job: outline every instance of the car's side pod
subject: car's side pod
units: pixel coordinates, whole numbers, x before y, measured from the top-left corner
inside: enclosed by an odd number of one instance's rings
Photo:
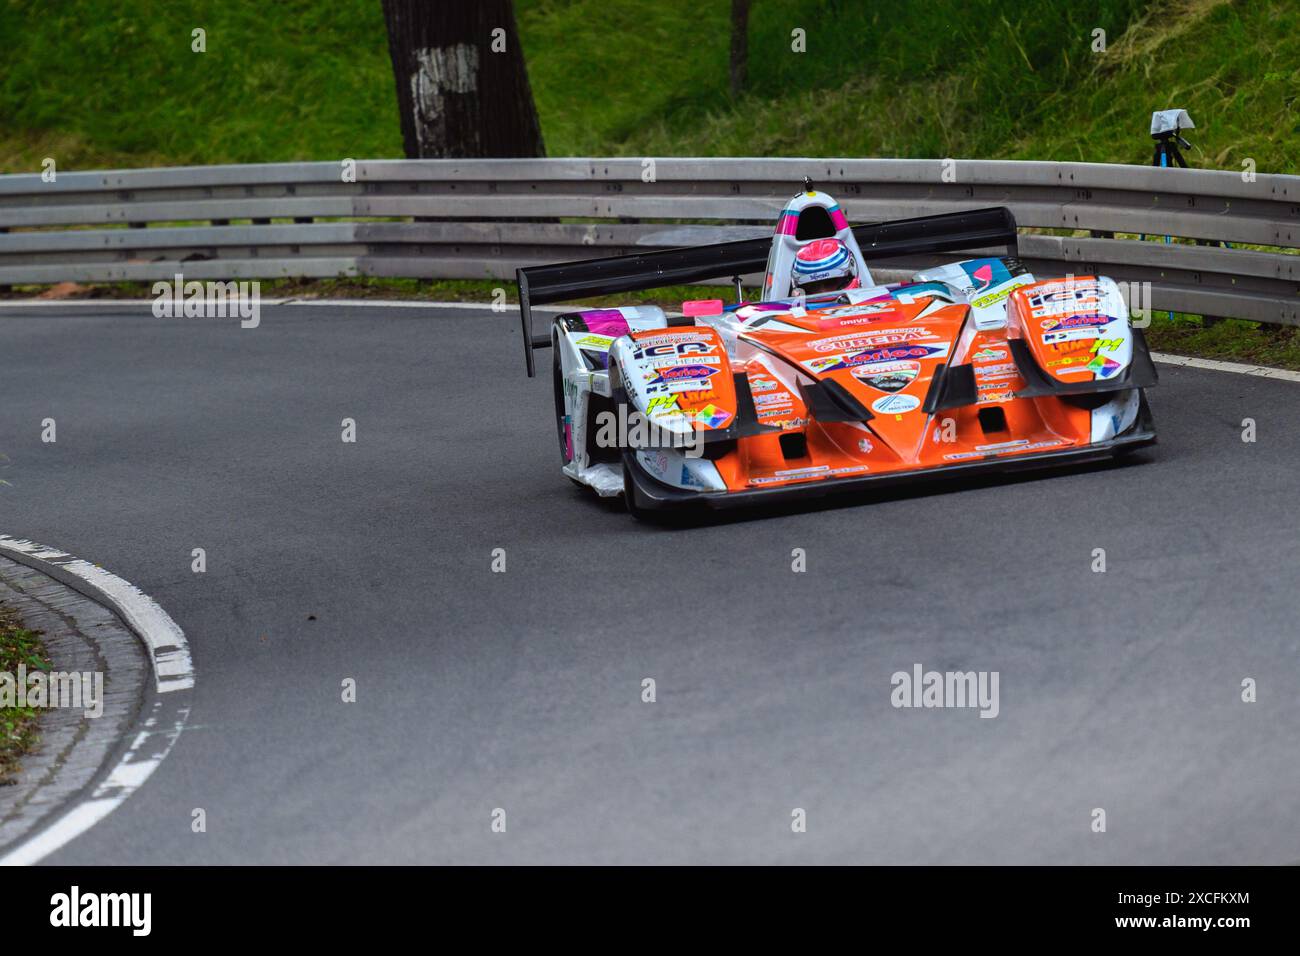
[[[611,385],[616,404],[626,404],[628,411],[642,415],[655,429],[683,440],[710,442],[728,441],[779,429],[759,425],[747,375],[732,369],[726,345],[716,329],[706,326],[633,330],[610,346]]]
[[[1115,282],[1109,278],[1087,276],[1037,282],[1017,288],[1009,299],[1007,312],[1010,353],[1025,384],[1017,397],[1065,396],[1113,392],[1156,386],[1158,376],[1142,331],[1131,326],[1128,310]]]
[[[1133,358],[1128,368],[1114,379],[1066,384],[1047,375],[1038,365],[1021,340],[1010,340],[1010,350],[1018,370],[1026,386],[1016,393],[1018,397],[1039,397],[1052,395],[1057,396],[1100,393],[1152,387],[1158,384],[1158,374],[1150,355],[1149,348],[1140,330],[1134,329]]]

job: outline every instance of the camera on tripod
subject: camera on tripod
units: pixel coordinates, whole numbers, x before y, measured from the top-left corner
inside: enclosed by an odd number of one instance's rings
[[[1178,166],[1184,168],[1188,165],[1180,149],[1190,149],[1191,145],[1181,134],[1181,130],[1195,128],[1195,125],[1187,111],[1182,109],[1171,109],[1153,112],[1150,131],[1152,137],[1156,142],[1152,165],[1162,167]]]

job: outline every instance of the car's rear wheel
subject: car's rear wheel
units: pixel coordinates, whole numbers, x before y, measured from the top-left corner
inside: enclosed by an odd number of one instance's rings
[[[553,390],[558,440],[563,464],[568,464],[573,457],[571,429],[567,419],[565,404],[563,371],[558,343],[553,340]]]

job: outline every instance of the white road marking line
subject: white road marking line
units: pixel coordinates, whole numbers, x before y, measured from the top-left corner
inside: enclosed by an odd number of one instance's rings
[[[490,309],[503,314],[518,314],[518,303],[509,303],[503,308],[492,303],[447,301],[395,300],[298,299],[290,299],[278,304],[293,306],[347,306],[355,308],[377,307],[382,308],[478,309]],[[551,306],[539,305],[532,308],[533,312],[551,312],[562,313],[575,311],[583,307],[577,306]]]
[[[473,302],[409,300],[368,300],[292,298],[270,299],[260,299],[261,306],[343,306],[357,308],[491,309],[505,314],[518,313],[517,303],[508,303],[505,310],[491,303]],[[117,306],[153,306],[154,299],[80,299],[58,300],[29,299],[25,300],[0,300],[0,309],[13,308],[68,306],[96,307]],[[540,305],[532,307],[534,312],[552,312],[561,313],[575,311],[578,306],[548,306]]]
[[[155,299],[109,299],[14,299],[0,300],[0,309],[11,307],[15,308],[42,307],[75,306],[87,307],[92,306],[100,307],[118,305],[147,306],[152,307]],[[259,298],[260,305],[284,305],[294,300],[286,298],[273,299]],[[221,300],[194,299],[206,304],[210,302],[214,304]],[[225,300],[239,302],[238,298]]]
[[[1151,352],[1153,360],[1166,364],[1271,378],[1300,382],[1300,372],[1269,367],[1217,360],[1203,359],[1165,353]]]
[[[82,800],[47,827],[20,843],[0,859],[0,866],[25,866],[35,864],[87,831],[110,814],[144,784],[167,756],[184,728],[189,712],[188,707],[179,709],[164,725],[161,717],[152,716],[145,721],[146,729],[136,735],[129,749],[89,797]],[[163,700],[159,698],[154,705],[155,714],[164,707]]]
[[[149,652],[157,692],[143,730],[137,732],[125,754],[92,793],[56,820],[0,857],[0,865],[30,865],[38,862],[97,824],[139,789],[165,759],[183,730],[189,714],[188,694],[172,696],[175,692],[193,690],[195,680],[188,644],[182,630],[158,604],[127,581],[86,561],[30,541],[0,534],[0,553],[38,569],[111,608],[140,637]]]

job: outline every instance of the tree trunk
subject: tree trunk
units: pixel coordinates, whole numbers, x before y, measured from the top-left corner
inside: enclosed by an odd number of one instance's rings
[[[545,151],[510,0],[383,0],[405,152],[408,158],[542,157]]]
[[[731,9],[730,87],[733,98],[741,94],[747,84],[747,66],[748,50],[747,37],[750,0],[732,0]]]

